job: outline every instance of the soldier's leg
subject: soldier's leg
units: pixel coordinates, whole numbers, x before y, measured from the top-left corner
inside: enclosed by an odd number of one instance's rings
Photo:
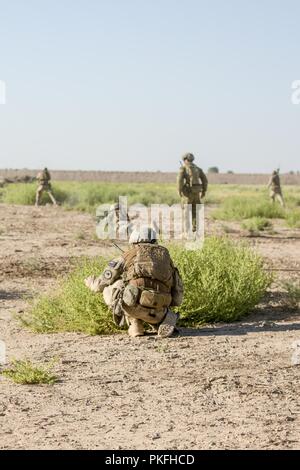
[[[190,203],[190,199],[186,197],[182,197],[181,203],[183,216],[183,235],[184,237],[188,237],[188,235],[191,229],[190,215],[190,209],[189,205]]]
[[[198,204],[199,206],[201,202],[200,199],[200,194],[198,193],[193,195],[192,206],[192,218],[193,232],[196,232],[197,230],[197,220]]]
[[[281,193],[276,193],[276,198],[282,207],[284,207],[284,202],[283,197]]]
[[[54,205],[57,205],[57,202],[53,194],[52,190],[48,190],[47,192],[51,200]]]
[[[273,203],[275,202],[275,192],[274,191],[270,191],[270,197]]]
[[[143,321],[139,319],[128,316],[127,317],[129,324],[128,332],[129,336],[134,337],[144,336],[144,330]]]
[[[176,324],[178,320],[179,316],[179,315],[175,313],[168,309],[167,310],[166,314],[163,320],[160,324],[158,330],[158,336],[164,338],[172,336],[174,333],[176,328]]]
[[[146,308],[139,305],[133,307],[125,307],[126,312],[126,316],[129,321],[129,328],[128,332],[130,336],[140,336],[144,334],[143,322],[147,323],[152,326],[154,326],[156,331],[159,331],[160,326],[165,319],[166,318],[167,310],[166,308],[160,310],[156,309],[152,309]],[[137,320],[139,321],[132,321]]]
[[[36,192],[36,200],[35,204],[37,207],[40,203],[43,191],[43,188],[40,186],[39,186]]]

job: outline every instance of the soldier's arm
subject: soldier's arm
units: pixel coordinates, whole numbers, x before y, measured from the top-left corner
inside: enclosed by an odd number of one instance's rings
[[[270,188],[273,182],[273,177],[271,177],[268,183],[267,187]]]
[[[202,169],[199,168],[199,177],[202,183],[203,188],[202,191],[202,196],[204,196],[207,190],[208,184],[208,180],[205,174]]]
[[[182,196],[185,180],[184,173],[184,168],[182,167],[179,172],[177,179],[177,183],[178,191],[179,195]]]
[[[103,292],[104,288],[110,286],[119,279],[120,279],[123,273],[124,269],[124,261],[123,257],[119,257],[110,261],[104,270],[102,274],[98,277],[94,276],[90,276],[85,280],[85,284],[91,291],[96,292]]]

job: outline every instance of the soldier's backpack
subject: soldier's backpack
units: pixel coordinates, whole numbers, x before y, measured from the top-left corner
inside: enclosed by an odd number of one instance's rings
[[[197,193],[201,192],[202,188],[202,185],[199,177],[200,169],[193,163],[189,163],[186,167],[186,171],[188,176],[189,184],[191,193]]]
[[[130,284],[137,286],[140,290],[140,296],[137,302],[144,307],[158,309],[164,308],[169,306],[172,300],[171,290],[173,283],[173,276],[174,268],[168,251],[165,247],[145,243],[136,245],[134,248],[124,255],[125,263],[123,279]]]
[[[170,293],[173,282],[173,265],[168,250],[164,247],[159,245],[155,245],[148,243],[135,245],[135,247],[124,255],[125,264],[124,267],[124,275],[127,281],[134,279],[151,279],[155,281],[158,281],[158,290],[165,290],[165,291]],[[161,289],[159,287],[162,283]]]

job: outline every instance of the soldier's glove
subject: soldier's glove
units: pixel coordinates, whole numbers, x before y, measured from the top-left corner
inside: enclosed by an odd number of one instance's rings
[[[86,286],[87,287],[93,292],[100,292],[100,290],[101,278],[96,278],[96,276],[89,276],[89,277],[84,280]]]
[[[200,198],[204,198],[206,193],[205,192],[201,192],[200,197]]]

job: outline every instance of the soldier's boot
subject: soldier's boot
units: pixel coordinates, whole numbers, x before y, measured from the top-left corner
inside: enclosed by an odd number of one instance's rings
[[[128,331],[129,336],[134,337],[144,336],[144,329],[142,320],[131,318],[130,319],[130,325]]]
[[[176,329],[176,324],[179,317],[179,315],[169,310],[168,311],[163,321],[160,325],[158,329],[158,336],[164,338],[165,338],[169,337],[173,335]]]
[[[52,192],[53,191],[48,191],[48,194],[53,204],[56,206],[58,205],[56,200]]]

